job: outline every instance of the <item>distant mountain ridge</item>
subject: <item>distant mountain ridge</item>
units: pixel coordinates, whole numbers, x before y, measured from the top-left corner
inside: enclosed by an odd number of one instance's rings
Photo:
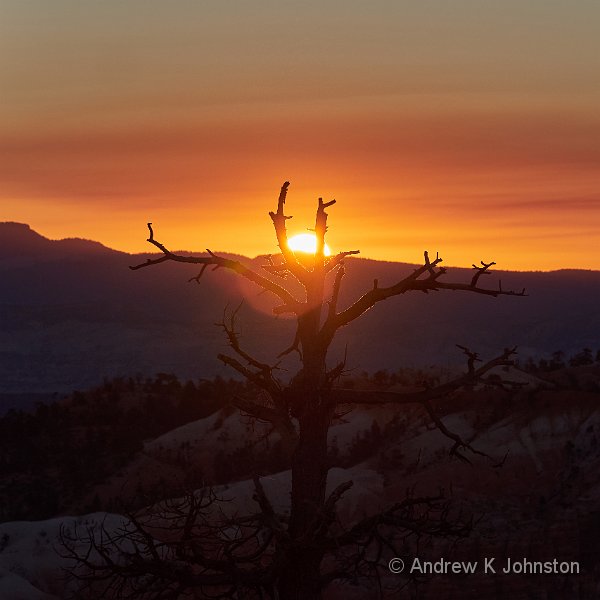
[[[89,253],[104,252],[116,252],[98,242],[81,238],[66,238],[58,240],[51,240],[32,230],[28,224],[13,222],[0,222],[0,261],[15,257],[47,255],[48,252],[53,255],[66,254],[76,251]]]
[[[129,255],[85,239],[49,240],[23,224],[0,222],[0,394],[67,392],[97,384],[105,376],[172,372],[184,378],[210,377],[216,374],[232,376],[215,358],[218,352],[228,349],[221,330],[213,325],[222,319],[225,307],[234,307],[245,300],[238,319],[244,345],[268,362],[291,343],[293,322],[272,317],[273,300],[252,284],[222,269],[206,273],[200,285],[185,282],[199,272],[194,265],[164,264],[133,272],[128,267],[152,255]],[[589,346],[595,352],[600,346],[600,271],[563,270],[545,273],[497,271],[483,283],[492,289],[500,278],[504,289],[527,289],[530,296],[493,298],[457,292],[413,293],[389,299],[340,332],[329,357],[333,364],[348,349],[348,368],[370,371],[432,365],[462,366],[462,357],[454,344],[461,343],[479,351],[483,357],[494,355],[506,346],[519,345],[521,356],[549,354],[558,349],[570,354]],[[372,287],[375,277],[381,286],[393,283],[414,269],[415,265],[349,258],[339,307],[346,306]],[[449,281],[470,281],[470,269],[451,268],[445,278]],[[260,271],[265,258],[239,258]],[[288,357],[289,373],[294,371],[294,357]]]

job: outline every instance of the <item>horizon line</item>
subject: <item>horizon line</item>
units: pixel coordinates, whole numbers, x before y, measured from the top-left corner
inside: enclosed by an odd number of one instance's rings
[[[80,241],[98,244],[107,250],[131,256],[150,255],[160,255],[160,252],[148,251],[137,251],[133,252],[109,246],[98,240],[83,237],[71,236],[60,238],[50,238],[36,230],[28,223],[13,221],[0,221],[0,227],[6,225],[14,225],[25,228],[37,235],[50,242],[75,241]],[[563,267],[552,269],[516,269],[500,268],[497,263],[493,272],[528,273],[551,273],[565,271],[592,272],[600,272],[600,269],[576,267]],[[363,255],[347,257],[343,260],[359,260],[395,264],[404,264],[410,266],[417,265],[422,263],[403,260],[392,260]],[[236,251],[221,249],[213,252],[220,254],[234,255],[251,260],[255,260],[262,257],[266,257],[274,254],[267,252],[257,254],[253,256]],[[205,250],[193,250],[181,248],[172,251],[176,253],[188,253],[194,255],[204,255],[209,253]],[[447,264],[445,268],[454,269],[472,269],[474,264],[466,265]]]

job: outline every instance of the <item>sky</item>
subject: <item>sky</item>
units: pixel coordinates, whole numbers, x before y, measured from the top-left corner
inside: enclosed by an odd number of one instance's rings
[[[174,249],[230,251],[252,256],[277,250],[268,211],[274,210],[281,182],[291,180],[287,207],[290,233],[302,233],[313,225],[317,197],[339,201],[330,211],[328,243],[333,252],[360,249],[363,257],[419,263],[425,250],[440,253],[446,264],[465,266],[481,260],[497,262],[500,269],[600,268],[600,23],[600,3],[595,0],[470,0],[302,2],[275,1],[107,0],[0,0],[0,220],[24,222],[48,238],[85,237],[128,252],[148,251],[146,222],[153,221],[157,238]]]

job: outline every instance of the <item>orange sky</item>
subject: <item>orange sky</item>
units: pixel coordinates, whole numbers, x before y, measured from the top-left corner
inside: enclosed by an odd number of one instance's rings
[[[5,0],[0,8],[0,220],[24,221],[49,238],[84,236],[127,251],[147,250],[145,221],[154,221],[157,237],[174,248],[229,250],[251,255],[276,251],[267,211],[274,208],[280,184],[289,178],[290,232],[301,232],[311,226],[317,196],[339,200],[330,211],[329,243],[333,251],[359,248],[367,257],[417,262],[425,249],[438,250],[448,264],[466,265],[484,258],[509,269],[600,268],[600,75],[600,4],[544,1],[487,3],[473,1],[304,3],[245,2],[217,3],[136,1],[94,3]]]

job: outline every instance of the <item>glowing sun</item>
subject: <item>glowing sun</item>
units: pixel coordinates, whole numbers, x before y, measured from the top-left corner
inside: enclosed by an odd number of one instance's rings
[[[306,233],[295,235],[288,239],[288,245],[291,250],[295,252],[300,252],[310,254],[315,254],[316,250],[316,237],[314,234]],[[327,244],[324,245],[324,255],[329,256],[332,254]]]

